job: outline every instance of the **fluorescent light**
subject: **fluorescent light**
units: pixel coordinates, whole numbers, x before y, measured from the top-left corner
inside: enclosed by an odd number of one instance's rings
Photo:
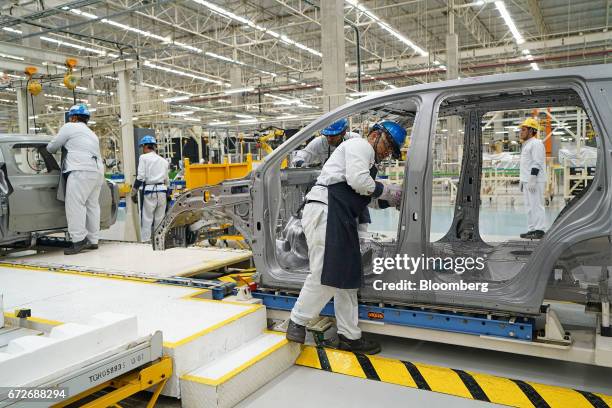
[[[506,7],[504,1],[496,1],[495,4],[500,14],[504,20],[507,26],[511,32],[517,44],[523,44],[525,41],[523,37],[520,32],[519,32]]]
[[[197,122],[201,122],[201,120],[197,118],[193,118],[185,117],[187,118],[182,118],[187,121]]]
[[[14,29],[10,27],[3,27],[3,30],[17,34],[22,34],[22,31],[20,30]]]
[[[218,102],[228,104],[232,104],[232,101],[224,99],[220,99],[216,101]]]
[[[379,92],[372,92],[374,91],[367,92],[363,91],[365,92],[357,92],[349,94],[352,97],[359,97],[371,95],[378,93]]]
[[[167,103],[172,102],[182,101],[190,99],[190,96],[178,96],[176,97],[175,97],[163,99],[163,102]]]
[[[226,90],[223,92],[226,94],[233,94],[237,93],[250,92],[254,90],[254,88],[252,87],[245,87],[243,88],[238,88]]]
[[[104,56],[107,54],[106,51],[101,50],[83,46],[70,42],[64,41],[49,37],[45,36],[40,36],[40,39],[43,41],[56,44],[62,46],[90,52],[95,53],[99,55]]]
[[[428,52],[418,46],[413,42],[394,29],[388,24],[383,21],[377,16],[356,0],[346,0],[346,2],[357,8],[360,11],[378,24],[382,29],[386,31],[401,42],[406,45],[413,49],[417,53],[424,57],[428,56]]]
[[[183,71],[155,64],[145,60],[144,65],[147,67],[156,69],[176,74],[177,75],[188,77],[195,79],[201,80],[207,82],[214,83],[220,85],[224,82],[217,80],[213,79],[196,75]]]
[[[536,71],[540,70],[540,69],[537,63],[533,62],[530,64],[532,69]]]
[[[259,121],[255,118],[251,119],[249,119],[239,120],[239,123],[248,124],[258,123],[257,122]]]
[[[210,126],[217,126],[226,125],[230,123],[229,121],[216,121],[218,122],[213,122],[207,124]]]
[[[24,58],[16,56],[5,54],[0,53],[0,57],[11,59],[22,61],[24,60]]]
[[[286,44],[288,44],[320,57],[322,56],[321,52],[310,48],[285,36],[261,26],[245,17],[233,13],[211,2],[203,0],[191,0],[201,5],[226,18],[237,21],[244,25],[248,26],[266,34],[270,35]]]
[[[286,116],[281,116],[277,117],[277,119],[282,120],[295,118],[298,116],[296,115],[284,115]]]
[[[237,114],[235,114],[236,117],[241,118],[254,119],[255,117],[251,115]]]
[[[194,111],[183,111],[179,112],[171,112],[170,115],[175,116],[183,116],[190,115],[194,113]]]

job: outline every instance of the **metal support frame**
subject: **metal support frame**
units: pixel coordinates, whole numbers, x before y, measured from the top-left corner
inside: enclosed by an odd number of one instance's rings
[[[438,311],[428,311],[421,308],[413,308],[393,306],[378,306],[361,303],[358,312],[360,320],[403,326],[409,326],[483,336],[500,337],[528,341],[532,341],[535,324],[534,318],[520,317],[504,319],[494,318],[490,315],[481,315],[453,313]],[[252,292],[253,297],[260,299],[268,309],[291,311],[297,299],[297,295],[281,294],[274,292],[266,292],[260,290]],[[321,311],[320,316],[335,316],[333,302],[329,302]]]

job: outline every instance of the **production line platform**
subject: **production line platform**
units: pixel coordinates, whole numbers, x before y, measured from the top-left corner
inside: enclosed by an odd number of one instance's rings
[[[302,366],[472,399],[516,406],[557,407],[612,407],[612,398],[604,394],[563,388],[381,357],[368,357],[322,348],[298,346],[285,340],[283,334],[266,330],[270,322],[286,320],[296,298],[296,294],[260,289],[253,290],[253,300],[245,302],[227,301],[244,279],[232,284],[230,275],[220,281],[199,278],[199,273],[243,264],[250,256],[249,252],[212,248],[173,249],[159,254],[142,244],[104,243],[99,251],[85,253],[96,257],[65,257],[57,251],[4,258],[0,263],[0,287],[4,293],[5,311],[29,307],[34,317],[26,320],[31,329],[45,331],[64,322],[79,321],[100,311],[107,311],[135,315],[138,320],[138,334],[143,336],[159,331],[163,333],[163,355],[172,359],[172,376],[164,387],[163,395],[180,397],[184,407],[199,406],[204,400],[211,406],[229,408],[295,363]],[[359,313],[361,328],[367,332],[592,364],[610,367],[612,348],[592,334],[572,329],[570,345],[538,340],[538,322],[532,318],[521,318],[373,304],[361,304]],[[328,304],[321,315],[333,316],[333,304]],[[561,317],[564,312],[564,305],[552,305]],[[138,262],[124,263],[122,257],[137,258]],[[8,312],[6,317],[15,321],[15,315]],[[156,254],[165,255],[157,261]]]

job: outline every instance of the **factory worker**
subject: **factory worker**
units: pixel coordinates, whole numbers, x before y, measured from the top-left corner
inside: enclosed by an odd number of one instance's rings
[[[101,188],[104,181],[104,168],[101,157],[98,137],[87,125],[91,114],[85,104],[71,106],[67,114],[68,122],[61,127],[57,135],[47,146],[47,150],[53,154],[62,148],[62,173],[58,190],[58,199],[65,201],[65,208],[69,234],[72,242],[71,246],[63,251],[67,255],[72,255],[80,252],[85,249],[97,249],[100,224],[100,214],[99,197]]]
[[[316,137],[308,143],[304,149],[297,151],[293,158],[292,163],[292,167],[299,167],[308,166],[315,163],[319,163],[323,164],[330,157],[332,152],[344,141],[353,138],[360,137],[359,134],[347,131],[348,127],[348,120],[343,118],[335,122],[320,132],[322,136]]]
[[[401,199],[401,187],[375,181],[377,169],[376,164],[392,154],[398,158],[407,133],[397,122],[383,121],[373,127],[367,138],[355,138],[344,141],[332,154],[323,167],[315,185],[308,194],[301,221],[307,241],[310,270],[292,312],[287,331],[287,339],[301,343],[305,341],[305,327],[310,320],[318,316],[322,309],[333,296],[338,330],[338,348],[360,353],[375,354],[381,350],[377,343],[363,339],[358,324],[358,313],[357,292],[361,285],[362,269],[357,220],[362,212],[373,200],[378,207],[398,206]]]
[[[137,203],[140,195],[141,241],[143,242],[150,241],[152,233],[160,224],[165,214],[167,201],[167,196],[169,181],[168,171],[169,165],[168,161],[161,157],[156,152],[157,145],[156,140],[153,136],[147,135],[140,140],[139,145],[143,149],[143,153],[139,158],[137,177],[132,190],[132,202]]]
[[[520,235],[521,238],[532,239],[541,239],[544,235],[545,221],[544,196],[544,192],[546,180],[545,149],[543,142],[537,138],[539,128],[539,124],[537,120],[533,118],[528,118],[521,124],[520,137],[522,144],[520,163],[520,185],[523,193],[525,206],[527,210],[528,232]]]

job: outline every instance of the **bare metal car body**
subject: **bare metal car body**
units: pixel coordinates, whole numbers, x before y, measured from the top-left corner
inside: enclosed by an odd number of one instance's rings
[[[44,135],[6,135],[0,135],[0,247],[8,248],[17,247],[28,247],[36,242],[36,238],[53,233],[66,231],[67,225],[64,202],[57,199],[57,190],[60,176],[59,157],[52,155],[46,151],[46,146],[52,137]],[[115,223],[119,201],[118,187],[108,180],[102,187],[100,195],[101,221],[101,228],[106,229]]]
[[[448,309],[482,310],[519,315],[537,315],[544,298],[566,299],[588,303],[607,297],[610,287],[608,276],[612,259],[612,65],[593,66],[487,76],[420,85],[387,91],[354,101],[320,117],[274,151],[248,177],[186,192],[179,198],[155,233],[153,245],[157,249],[191,245],[197,238],[200,230],[230,220],[245,237],[252,249],[259,283],[263,287],[298,291],[308,272],[308,263],[298,257],[289,262],[278,243],[287,222],[300,205],[306,191],[315,182],[319,169],[281,169],[281,162],[313,134],[338,119],[375,109],[385,117],[413,116],[412,132],[405,174],[403,199],[396,239],[385,243],[362,241],[362,247],[372,248],[375,256],[407,255],[413,257],[434,255],[457,256],[483,256],[487,261],[485,271],[460,275],[442,271],[422,270],[410,279],[428,279],[435,282],[489,282],[488,292],[445,291],[377,291],[372,288],[372,274],[365,268],[365,282],[360,291],[360,301],[404,305],[432,305]],[[483,242],[479,230],[480,190],[482,163],[482,117],[487,112],[514,109],[526,109],[575,105],[587,112],[597,137],[597,171],[591,187],[569,204],[557,218],[542,241],[510,241],[494,244]],[[458,115],[464,120],[463,158],[452,225],[444,237],[433,243],[430,238],[432,202],[432,146],[437,118]],[[375,278],[388,282],[397,282],[407,277],[403,270],[388,270]],[[561,272],[562,279],[554,279],[555,271]]]

